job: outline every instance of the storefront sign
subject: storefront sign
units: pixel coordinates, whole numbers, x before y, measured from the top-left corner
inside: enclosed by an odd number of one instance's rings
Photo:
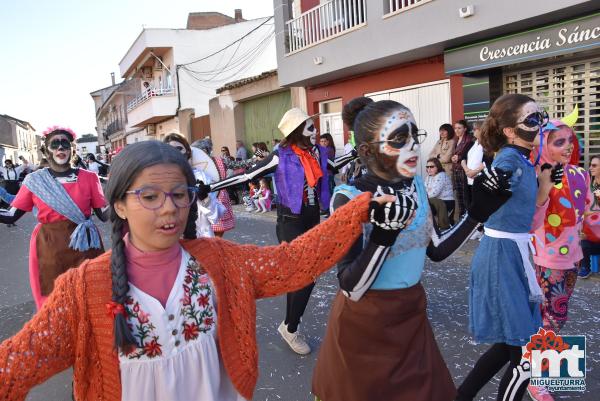
[[[484,73],[474,73],[463,77],[463,96],[464,102],[463,104],[465,120],[470,122],[475,121],[481,121],[485,119],[488,114],[490,106],[490,87],[489,83],[490,77],[485,71]]]
[[[448,75],[479,70],[548,57],[588,50],[600,47],[600,12],[592,15],[552,25],[517,34],[495,39],[489,41],[447,50],[444,56],[445,70]]]

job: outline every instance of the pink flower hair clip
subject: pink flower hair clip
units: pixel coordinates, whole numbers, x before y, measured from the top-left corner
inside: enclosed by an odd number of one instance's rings
[[[77,137],[76,133],[72,130],[72,129],[56,125],[54,126],[48,127],[42,134],[43,137],[46,137],[50,134],[56,131],[64,131],[71,135],[73,142]]]

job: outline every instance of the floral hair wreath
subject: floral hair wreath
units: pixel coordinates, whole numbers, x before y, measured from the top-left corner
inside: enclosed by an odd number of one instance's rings
[[[45,131],[43,131],[42,135],[45,139],[49,137],[52,134],[57,131],[63,131],[70,135],[71,137],[71,142],[75,141],[77,137],[76,133],[72,130],[72,129],[55,125],[55,126],[48,127]]]

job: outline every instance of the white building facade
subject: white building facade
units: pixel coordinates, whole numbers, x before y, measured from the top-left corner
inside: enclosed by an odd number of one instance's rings
[[[139,82],[137,92],[127,104],[126,109],[128,124],[133,128],[145,129],[147,133],[159,140],[171,132],[179,132],[193,142],[191,119],[209,114],[209,100],[216,95],[215,90],[227,82],[259,74],[264,71],[275,69],[277,65],[272,17],[248,20],[208,29],[144,29],[131,46],[119,64],[123,79]],[[142,139],[137,137],[131,137],[132,141]]]

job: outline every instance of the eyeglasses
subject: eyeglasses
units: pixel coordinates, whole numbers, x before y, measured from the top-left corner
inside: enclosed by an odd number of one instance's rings
[[[127,194],[135,194],[143,207],[150,210],[156,210],[161,208],[165,203],[168,196],[177,208],[188,208],[196,199],[196,188],[183,185],[179,185],[170,192],[166,192],[155,187],[149,186],[138,189],[124,192]]]
[[[52,150],[64,149],[68,149],[71,148],[71,143],[69,140],[65,139],[55,139],[50,142],[49,147]]]
[[[389,136],[387,140],[379,141],[367,142],[370,144],[385,143],[391,147],[395,149],[400,149],[404,147],[409,140],[410,136],[417,144],[422,144],[425,140],[427,136],[427,131],[423,129],[418,129],[417,125],[410,123],[412,124],[405,124],[400,127],[396,130]]]
[[[543,127],[547,124],[549,120],[549,114],[544,110],[541,112],[536,112],[529,115],[522,120],[516,124],[522,124],[529,128],[539,127]]]
[[[431,169],[436,168],[436,166],[432,165],[430,166],[426,166],[426,169]]]

